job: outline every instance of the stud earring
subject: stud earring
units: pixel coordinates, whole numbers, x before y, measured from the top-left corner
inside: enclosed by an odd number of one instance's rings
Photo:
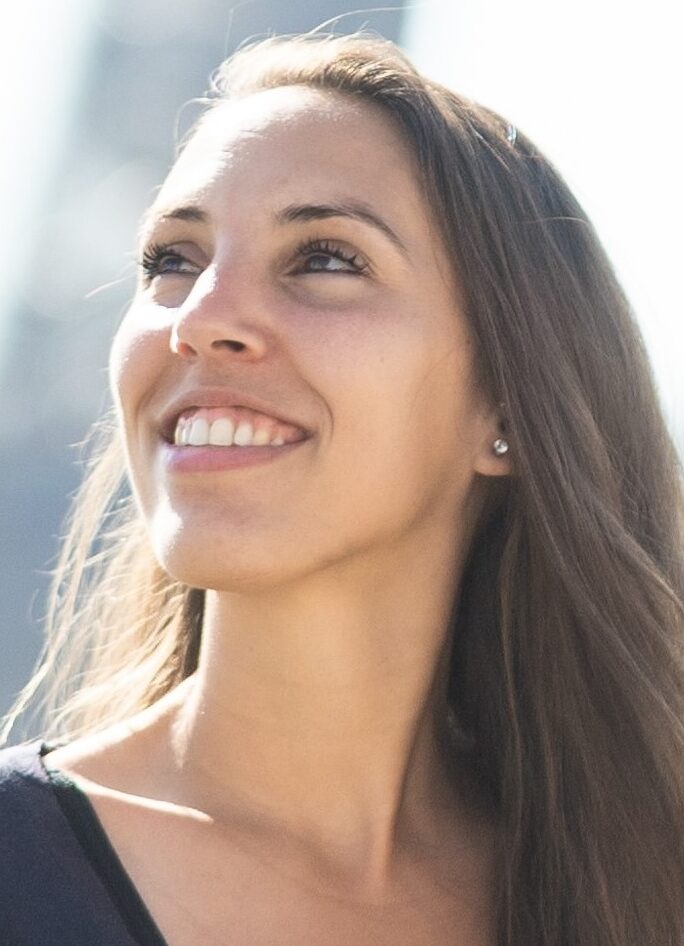
[[[494,453],[499,457],[504,455],[508,452],[509,448],[509,444],[505,439],[499,438],[493,442],[492,447]]]

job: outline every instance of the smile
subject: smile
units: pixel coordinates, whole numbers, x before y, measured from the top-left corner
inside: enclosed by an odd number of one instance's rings
[[[232,408],[196,408],[187,410],[181,414],[176,423],[173,440],[174,444],[181,447],[271,447],[280,447],[303,440],[307,435],[302,429],[251,409],[240,407]]]

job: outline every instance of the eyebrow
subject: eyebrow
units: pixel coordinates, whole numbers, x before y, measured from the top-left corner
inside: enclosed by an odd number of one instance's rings
[[[292,204],[275,213],[276,221],[280,223],[303,222],[341,217],[357,220],[371,226],[386,236],[404,255],[408,255],[406,247],[396,233],[383,219],[364,203],[356,201],[344,201],[339,203],[323,204]]]
[[[409,255],[406,247],[394,230],[376,213],[367,205],[358,201],[349,200],[335,203],[317,204],[292,204],[276,212],[275,221],[280,224],[328,219],[338,217],[353,219],[371,226],[388,238],[404,255]],[[209,215],[197,205],[184,205],[159,212],[152,210],[142,219],[141,232],[145,232],[168,220],[179,220],[206,223],[209,219]]]
[[[152,206],[143,216],[140,227],[140,233],[143,234],[151,230],[156,226],[168,220],[173,220],[192,221],[204,223],[208,222],[209,215],[198,206],[194,205],[183,205],[168,210],[158,211]]]

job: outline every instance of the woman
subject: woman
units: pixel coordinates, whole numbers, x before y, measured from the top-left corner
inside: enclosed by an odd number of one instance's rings
[[[680,946],[684,941],[684,826],[681,502],[679,471],[631,312],[591,225],[559,176],[528,139],[494,113],[422,78],[391,43],[357,37],[272,40],[243,51],[219,71],[213,98],[142,223],[139,288],[113,344],[111,371],[118,429],[100,451],[79,500],[54,593],[51,643],[14,716],[46,681],[51,689],[44,743],[4,749],[5,849],[25,864],[22,883],[5,878],[13,942],[311,944],[502,946]],[[122,498],[121,440],[134,500]],[[48,849],[51,869],[35,874]]]

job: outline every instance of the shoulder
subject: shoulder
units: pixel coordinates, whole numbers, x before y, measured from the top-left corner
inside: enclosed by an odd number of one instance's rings
[[[58,843],[66,832],[65,820],[41,759],[41,755],[44,750],[42,742],[4,748],[0,750],[0,877],[5,879],[12,866],[16,868],[19,862],[42,856],[46,845]]]
[[[7,830],[21,827],[21,823],[6,817],[10,809],[15,814],[24,809],[27,814],[34,811],[39,813],[35,806],[41,798],[48,802],[51,794],[47,775],[41,763],[42,742],[0,748],[0,834],[5,835]]]
[[[34,760],[39,759],[42,743],[38,742],[33,742],[0,748],[0,783],[11,781],[34,768]]]
[[[108,895],[87,857],[60,802],[60,796],[42,761],[49,748],[41,742],[0,749],[0,903],[2,907],[2,937],[2,942],[18,946],[49,946],[53,944],[123,946],[133,942],[124,929]]]

